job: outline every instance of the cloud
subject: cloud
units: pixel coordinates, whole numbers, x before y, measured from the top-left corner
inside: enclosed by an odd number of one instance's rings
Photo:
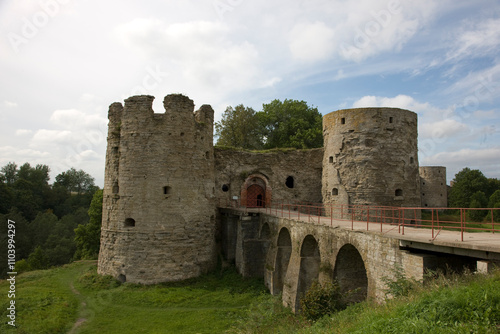
[[[444,120],[436,122],[422,124],[419,128],[419,135],[423,138],[436,138],[451,137],[459,135],[469,134],[470,130],[468,126],[453,119],[444,119]]]
[[[335,33],[333,29],[329,27],[323,22],[316,22],[312,23],[299,23],[294,26],[290,34],[290,43],[289,47],[293,57],[299,60],[308,61],[313,61],[324,60],[330,57],[335,51],[334,39]]]
[[[9,101],[4,101],[4,105],[9,108],[14,108],[18,107],[18,103]]]
[[[69,109],[65,110],[57,110],[53,112],[49,120],[54,124],[67,129],[78,130],[90,128],[101,128],[108,122],[105,118],[98,114],[87,114],[76,109]]]
[[[432,105],[427,102],[422,103],[407,95],[400,94],[394,97],[370,96],[364,96],[354,102],[352,106],[353,108],[370,107],[391,107],[405,109],[418,113],[421,118],[424,117],[428,120],[437,120],[441,119],[452,112],[451,108],[446,109],[442,109]]]
[[[498,46],[500,43],[500,19],[496,18],[491,18],[486,20],[476,21],[466,21],[462,24],[466,27],[459,27],[459,36],[454,36],[454,47],[447,55],[447,60],[456,60],[464,58],[470,58],[483,57],[487,55],[491,55],[496,56],[498,51]]]
[[[172,72],[172,75],[184,79],[190,87],[201,87],[216,90],[225,89],[232,90],[236,89],[253,88],[260,83],[269,81],[261,79],[266,75],[259,70],[259,53],[253,44],[245,40],[232,41],[233,32],[227,24],[220,22],[198,21],[169,24],[159,20],[138,18],[120,26],[115,31],[116,35],[123,43],[131,48],[143,50],[148,58],[167,59],[169,63],[167,71]]]
[[[16,136],[26,136],[32,134],[33,131],[28,129],[19,129],[17,130],[16,131]]]
[[[500,157],[500,147],[491,147],[493,148],[474,149],[467,148],[451,152],[441,152],[424,158],[421,164],[432,165],[443,165],[450,169],[452,175],[464,168],[467,167],[480,170],[488,177],[500,178],[500,161],[498,157]]]

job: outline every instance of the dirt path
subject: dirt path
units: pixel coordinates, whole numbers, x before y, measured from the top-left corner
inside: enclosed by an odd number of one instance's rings
[[[66,333],[69,334],[75,334],[80,326],[85,323],[88,319],[84,317],[80,316],[87,313],[87,303],[83,300],[84,298],[81,294],[75,287],[72,281],[69,281],[69,286],[73,294],[77,296],[81,303],[81,305],[79,309],[79,313],[80,317],[76,320],[72,328]]]

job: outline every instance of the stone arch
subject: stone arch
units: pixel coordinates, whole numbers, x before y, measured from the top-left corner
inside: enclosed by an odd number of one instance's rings
[[[267,177],[261,174],[253,174],[248,176],[242,186],[241,191],[241,205],[248,207],[265,207],[270,205],[271,201],[271,188],[268,181]]]
[[[273,294],[276,295],[282,293],[283,291],[284,282],[288,268],[292,251],[292,244],[291,237],[289,231],[286,227],[282,227],[278,235],[277,242],[277,250],[275,262],[274,278],[273,283]]]
[[[300,267],[298,285],[297,289],[297,293],[296,308],[300,305],[300,300],[306,293],[314,281],[317,281],[319,277],[319,271],[321,259],[320,255],[319,246],[317,241],[315,237],[311,235],[307,235],[303,240],[300,252]]]
[[[270,238],[271,234],[271,232],[269,224],[266,222],[261,226],[260,235],[260,239],[267,240]]]
[[[361,302],[367,298],[368,286],[368,279],[365,264],[361,255],[355,246],[351,244],[346,244],[342,246],[337,254],[334,271],[334,277],[337,281],[343,294],[351,291],[347,301],[351,302]]]

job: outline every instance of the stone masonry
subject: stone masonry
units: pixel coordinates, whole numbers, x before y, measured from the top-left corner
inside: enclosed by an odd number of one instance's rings
[[[214,191],[213,112],[210,106],[204,105],[195,113],[193,100],[181,95],[170,95],[164,98],[165,114],[155,114],[152,108],[153,96],[135,96],[126,100],[124,108],[120,103],[111,104],[109,111],[108,141],[105,178],[101,243],[98,265],[98,273],[112,275],[123,281],[151,284],[165,281],[180,280],[196,276],[215,268],[215,221],[216,211]]]
[[[113,103],[109,109],[108,139],[106,159],[101,246],[97,272],[114,276],[122,281],[147,284],[187,279],[214,269],[219,255],[238,263],[238,270],[248,276],[266,276],[272,292],[282,292],[289,305],[295,307],[297,299],[286,290],[292,285],[299,294],[305,292],[314,277],[335,268],[341,280],[348,283],[359,271],[349,269],[351,264],[375,256],[369,252],[358,254],[349,246],[343,249],[329,250],[330,246],[340,245],[343,236],[303,230],[282,231],[274,224],[260,225],[258,217],[236,218],[217,209],[232,206],[261,207],[277,201],[309,203],[421,207],[421,181],[439,185],[443,180],[428,172],[438,169],[421,169],[420,177],[417,153],[417,115],[411,111],[393,108],[369,108],[341,110],[323,116],[324,148],[308,150],[276,150],[265,152],[251,152],[213,147],[213,132],[214,112],[208,104],[194,112],[194,102],[184,95],[174,94],[164,98],[165,113],[154,113],[152,108],[153,96],[132,96],[122,103]],[[378,297],[373,271],[379,269],[367,267],[362,296]],[[298,272],[297,281],[289,281],[294,275],[286,274],[289,259],[299,259],[296,266],[289,269]],[[435,186],[425,189],[426,199],[434,192],[447,196]],[[332,262],[338,250],[347,261],[339,264]],[[396,245],[380,246],[381,255],[391,251]],[[361,244],[371,244],[373,236],[365,236]],[[391,258],[390,263],[405,261]],[[294,244],[300,239],[301,246]]]

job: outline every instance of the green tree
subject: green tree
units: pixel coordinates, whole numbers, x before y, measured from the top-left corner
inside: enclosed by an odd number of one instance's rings
[[[488,202],[488,200],[484,192],[480,191],[476,191],[471,197],[470,204],[469,208],[485,208]],[[474,221],[479,222],[483,220],[487,213],[487,211],[485,210],[469,210],[469,218]]]
[[[449,206],[452,207],[466,208],[470,207],[471,203],[471,199],[472,195],[479,191],[486,192],[488,188],[488,179],[484,176],[482,172],[478,170],[472,170],[466,167],[455,175],[455,177],[453,181],[454,183],[449,193]]]
[[[218,138],[217,145],[235,147],[249,149],[258,149],[262,147],[259,125],[255,110],[249,107],[245,107],[241,104],[233,108],[232,106],[227,107],[222,116],[221,122],[215,122],[215,131]]]
[[[80,259],[89,259],[96,258],[99,252],[100,242],[100,237],[102,216],[103,196],[103,190],[97,190],[94,195],[88,211],[89,221],[87,224],[80,224],[75,230],[75,235],[76,249],[75,258]]]
[[[14,162],[10,162],[6,164],[8,165],[3,166],[0,170],[1,179],[8,185],[12,185],[17,179],[17,173],[18,171],[17,166]]]
[[[62,187],[70,193],[75,193],[79,195],[86,193],[93,194],[97,188],[94,183],[94,178],[84,171],[82,170],[77,170],[74,168],[70,168],[69,170],[60,174],[56,176],[56,180],[54,183],[54,187]]]
[[[323,146],[322,125],[322,115],[318,112],[317,108],[309,107],[305,101],[292,100],[286,99],[282,102],[276,99],[270,103],[263,105],[263,111],[257,113],[264,143],[264,148],[268,149],[284,147],[303,148],[315,148]]]

